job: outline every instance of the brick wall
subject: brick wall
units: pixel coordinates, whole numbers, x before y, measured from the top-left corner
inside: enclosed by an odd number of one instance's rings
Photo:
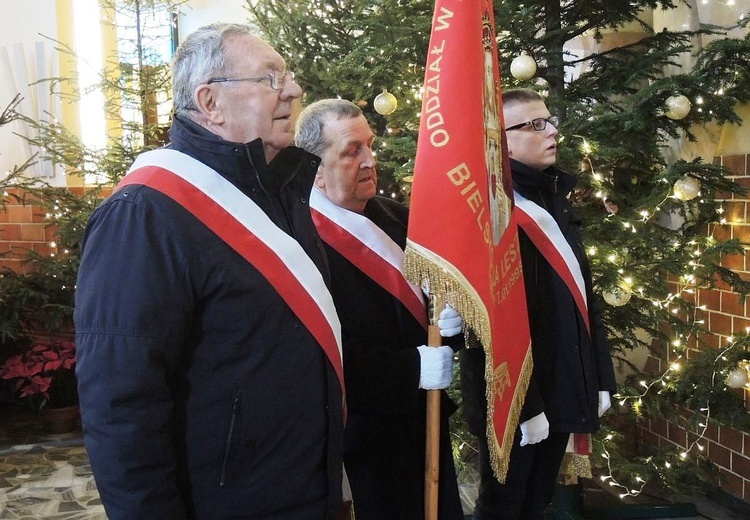
[[[0,270],[8,268],[20,273],[26,272],[31,267],[24,262],[29,250],[45,255],[56,253],[56,245],[54,241],[54,229],[46,221],[46,209],[29,193],[19,189],[9,189],[0,195],[5,207],[0,206]],[[86,188],[80,187],[60,188],[65,189],[79,196],[83,195]],[[104,190],[103,195],[109,194],[109,190]]]
[[[720,467],[722,478],[722,489],[746,501],[750,501],[750,432],[741,432],[725,427],[710,427],[707,433],[709,458]],[[717,198],[724,202],[726,225],[719,226],[715,231],[720,238],[734,238],[744,243],[750,243],[750,226],[748,222],[748,203],[750,199],[750,154],[715,156],[714,162],[730,169],[736,182],[749,190],[746,195],[717,194]],[[718,346],[727,346],[727,339],[735,332],[746,332],[750,326],[749,305],[725,287],[712,290],[703,290],[698,293],[699,304],[706,306],[706,316],[709,328],[717,338]],[[746,255],[729,255],[722,264],[728,267],[734,269],[746,279],[750,274],[750,266]],[[746,389],[738,390],[745,399],[746,406],[750,405],[750,395]]]
[[[648,420],[637,426],[637,435],[644,445],[662,447],[670,444],[685,448],[697,440],[703,447],[710,460],[718,466],[722,480],[721,490],[750,503],[750,432],[741,432],[728,427],[719,426],[709,421],[706,431],[689,432],[670,422],[660,418]],[[750,303],[741,301],[737,294],[730,291],[728,286],[719,283],[718,289],[700,289],[697,294],[697,305],[705,305],[705,318],[707,327],[712,333],[701,338],[704,343],[716,348],[728,346],[727,338],[735,332],[745,332],[750,326]],[[747,220],[750,200],[750,154],[716,156],[713,163],[725,166],[732,171],[734,181],[748,189],[748,195],[734,195],[730,193],[717,193],[717,199],[723,203],[726,224],[716,226],[710,230],[717,239],[735,238],[745,243],[750,243],[750,225]],[[721,265],[734,269],[745,278],[750,277],[750,262],[745,254],[728,256]],[[661,374],[667,367],[665,361],[650,357],[645,370]],[[750,411],[750,394],[747,389],[735,391],[745,400],[746,406]],[[664,352],[664,360],[670,361],[670,352]]]
[[[41,254],[50,254],[54,253],[52,230],[45,223],[45,210],[28,198],[28,194],[18,189],[9,189],[3,197],[5,204],[5,209],[0,208],[0,268],[9,268],[17,272],[24,272],[26,268],[23,261],[29,249]]]

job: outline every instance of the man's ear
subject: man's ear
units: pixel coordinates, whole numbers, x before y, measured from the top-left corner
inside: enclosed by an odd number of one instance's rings
[[[195,89],[194,96],[196,107],[200,113],[204,115],[209,121],[216,124],[220,124],[224,122],[224,114],[220,109],[216,101],[216,92],[212,85],[206,84],[202,84]]]
[[[321,172],[322,164],[319,167],[314,179],[314,186],[321,190],[321,191],[325,191],[325,183]]]

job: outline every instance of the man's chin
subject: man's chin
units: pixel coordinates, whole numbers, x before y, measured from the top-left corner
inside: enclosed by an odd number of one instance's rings
[[[274,155],[283,149],[293,145],[293,141],[291,135],[283,137],[278,137],[264,142],[266,150],[273,150]]]

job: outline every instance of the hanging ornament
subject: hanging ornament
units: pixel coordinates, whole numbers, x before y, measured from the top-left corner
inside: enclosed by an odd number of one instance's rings
[[[745,386],[748,381],[748,373],[745,369],[741,367],[737,367],[729,372],[726,377],[725,381],[728,387],[733,388],[741,388]]]
[[[680,120],[686,117],[690,111],[692,106],[690,101],[686,96],[679,94],[668,97],[665,102],[665,115],[669,118],[675,120]]]
[[[537,64],[533,58],[525,52],[522,52],[521,54],[512,60],[510,67],[511,75],[518,80],[527,80],[532,78],[536,74],[537,68]]]
[[[691,176],[687,175],[674,182],[673,189],[675,197],[683,201],[691,200],[699,194],[701,186],[699,180]]]
[[[603,291],[602,295],[605,302],[610,305],[617,307],[622,306],[628,303],[632,295],[632,291],[628,288],[623,286],[615,286],[609,290]]]
[[[374,107],[377,112],[382,115],[386,116],[392,114],[396,110],[398,103],[396,97],[385,89],[384,88],[382,93],[378,94],[374,100]]]

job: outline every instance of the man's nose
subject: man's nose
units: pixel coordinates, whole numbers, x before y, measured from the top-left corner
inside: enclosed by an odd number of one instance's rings
[[[374,151],[370,149],[365,149],[363,153],[363,157],[361,165],[366,168],[374,168],[376,164],[376,160]]]
[[[282,99],[293,99],[300,98],[303,92],[301,86],[297,83],[295,79],[290,78],[285,81],[282,90],[278,93]]]

